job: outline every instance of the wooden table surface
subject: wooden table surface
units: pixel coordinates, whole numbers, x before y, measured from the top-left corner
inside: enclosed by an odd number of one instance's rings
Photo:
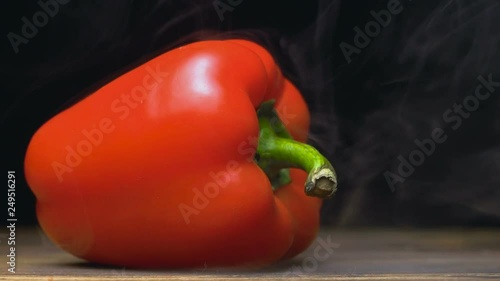
[[[134,270],[93,265],[72,256],[58,249],[37,228],[33,229],[16,229],[16,274],[7,272],[7,249],[5,232],[2,233],[0,248],[3,259],[0,280],[194,280],[293,280],[297,279],[310,280],[500,280],[500,229],[463,230],[457,229],[418,230],[386,229],[323,229],[314,244],[305,252],[291,261],[281,263],[266,269],[252,272],[206,269],[187,271],[176,271],[168,270],[150,271]]]

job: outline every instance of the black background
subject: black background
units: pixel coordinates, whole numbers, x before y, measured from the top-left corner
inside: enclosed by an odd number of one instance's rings
[[[20,224],[35,224],[35,200],[22,175],[24,154],[30,138],[38,127],[59,111],[126,70],[162,52],[185,43],[203,39],[238,37],[250,38],[266,46],[274,55],[288,77],[301,89],[312,111],[312,129],[310,141],[331,159],[337,170],[340,180],[340,189],[336,197],[326,202],[322,214],[324,223],[333,225],[462,226],[500,225],[500,172],[500,118],[498,108],[500,89],[483,102],[457,130],[452,130],[442,117],[446,110],[473,93],[478,81],[476,77],[492,75],[494,81],[500,81],[499,47],[500,43],[500,8],[497,1],[400,1],[404,11],[391,17],[390,22],[348,63],[339,46],[342,41],[354,46],[354,27],[364,28],[374,18],[369,12],[385,10],[389,1],[281,1],[243,0],[220,19],[212,1],[83,1],[73,0],[59,9],[27,44],[21,44],[16,54],[7,36],[10,31],[21,35],[22,17],[32,18],[33,14],[42,8],[34,1],[11,1],[3,3],[0,19],[2,117],[2,161],[6,170],[17,170],[17,215]],[[443,128],[449,136],[404,183],[399,183],[394,191],[390,189],[383,175],[384,171],[397,169],[399,154],[405,157],[416,148],[414,140],[428,138],[436,127]]]

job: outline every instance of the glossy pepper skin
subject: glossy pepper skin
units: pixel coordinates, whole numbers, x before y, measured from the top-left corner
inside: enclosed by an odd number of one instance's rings
[[[25,172],[28,183],[37,199],[37,216],[42,229],[58,246],[74,255],[93,262],[139,268],[169,268],[231,266],[264,266],[285,258],[293,257],[308,247],[318,232],[321,199],[304,195],[305,171],[291,168],[291,182],[273,192],[269,179],[254,160],[260,126],[255,110],[266,100],[276,100],[275,107],[284,124],[296,141],[305,142],[308,134],[309,114],[306,104],[297,89],[284,77],[268,52],[257,44],[243,40],[196,42],[167,52],[120,76],[84,99],[50,119],[32,137],[25,159]]]

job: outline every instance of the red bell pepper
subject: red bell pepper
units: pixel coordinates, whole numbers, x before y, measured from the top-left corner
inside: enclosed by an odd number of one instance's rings
[[[336,176],[330,163],[313,148],[306,144],[310,120],[308,109],[298,90],[281,73],[270,54],[261,46],[246,40],[196,42],[167,52],[125,73],[46,122],[32,137],[25,159],[25,173],[28,183],[37,199],[37,217],[42,228],[53,242],[74,255],[93,262],[134,267],[262,266],[297,255],[311,244],[318,232],[321,198],[331,197],[336,189]]]

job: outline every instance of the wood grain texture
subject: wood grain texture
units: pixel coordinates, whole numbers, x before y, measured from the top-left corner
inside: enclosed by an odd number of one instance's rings
[[[269,281],[282,280],[305,280],[318,281],[333,280],[346,281],[355,280],[366,281],[370,280],[377,281],[395,280],[410,281],[418,280],[429,281],[467,280],[475,281],[480,280],[500,280],[500,275],[496,274],[426,274],[418,275],[414,274],[408,275],[394,274],[392,275],[377,275],[355,276],[338,276],[334,275],[322,276],[307,276],[290,278],[286,277],[244,276],[225,277],[210,275],[186,276],[174,276],[170,275],[158,276],[136,276],[114,277],[92,276],[83,276],[79,277],[73,276],[22,276],[6,277],[0,278],[0,280],[24,280],[47,281],[97,281],[106,280],[110,281],[127,280],[136,280],[140,281],[149,280],[172,280],[176,281],[199,280],[225,280],[229,281],[234,280],[242,281],[257,280]]]
[[[258,271],[249,271],[221,269],[199,269],[186,271],[170,270],[137,270],[104,266],[91,264],[70,255],[56,248],[39,229],[17,229],[16,244],[16,274],[7,273],[6,255],[7,251],[6,243],[2,243],[0,248],[3,258],[0,280],[42,280],[46,281],[67,280],[243,280],[401,280],[500,280],[500,229],[470,230],[449,229],[445,230],[357,229],[323,229],[315,242],[307,251],[290,261],[280,263]]]

